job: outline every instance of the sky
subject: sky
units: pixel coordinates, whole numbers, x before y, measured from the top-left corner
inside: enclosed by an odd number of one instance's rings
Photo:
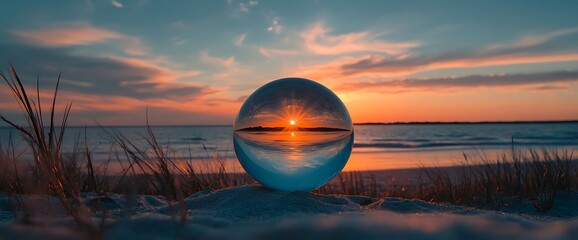
[[[52,1],[4,0],[0,17],[0,70],[9,73],[9,63],[13,65],[31,91],[35,90],[35,79],[39,76],[41,101],[48,107],[58,74],[62,74],[57,108],[62,110],[67,102],[73,103],[70,123],[74,125],[145,125],[147,108],[149,121],[153,125],[231,125],[244,100],[260,86],[279,78],[300,77],[317,81],[334,91],[346,105],[354,122],[569,120],[578,117],[578,1],[559,1],[555,4],[545,1],[301,1],[231,0],[191,1],[116,0],[110,1]],[[0,89],[0,114],[20,122],[21,111],[4,83]]]

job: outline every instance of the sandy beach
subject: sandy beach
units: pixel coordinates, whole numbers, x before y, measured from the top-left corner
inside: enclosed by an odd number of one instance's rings
[[[104,226],[102,237],[109,239],[125,239],[129,238],[150,239],[317,239],[379,239],[388,238],[419,239],[461,239],[479,236],[496,239],[520,238],[529,239],[572,239],[578,228],[577,212],[574,206],[578,203],[578,194],[575,192],[561,198],[556,208],[546,214],[534,214],[528,202],[500,211],[486,211],[445,204],[433,204],[421,201],[395,198],[378,199],[343,195],[331,196],[300,192],[285,192],[273,191],[257,186],[244,186],[213,191],[207,190],[188,196],[182,204],[169,204],[163,197],[138,195],[130,197],[112,194],[100,198],[90,193],[82,193],[82,201],[94,210],[94,215],[84,216],[94,224]],[[11,203],[6,195],[0,195],[0,235],[5,239],[75,239],[87,237],[86,232],[73,230],[74,222],[61,211],[56,199],[43,196],[23,196],[22,202],[37,210],[31,223],[12,223],[13,213],[7,206]],[[179,216],[180,206],[185,206],[185,218]]]

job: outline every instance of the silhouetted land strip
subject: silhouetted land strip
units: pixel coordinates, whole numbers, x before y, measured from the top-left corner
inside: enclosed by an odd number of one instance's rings
[[[252,127],[244,128],[236,130],[236,131],[255,132],[273,131],[273,132],[277,131],[281,131],[292,130],[287,128],[283,127],[266,127],[259,126],[255,127]],[[348,131],[350,130],[338,128],[318,127],[307,128],[299,127],[295,127],[293,130],[300,131],[319,132],[323,132],[344,131]]]
[[[282,127],[266,127],[258,126],[256,127],[252,127],[244,128],[236,130],[237,131],[258,132],[265,131],[282,131],[286,128]]]
[[[354,125],[434,125],[457,124],[541,124],[564,123],[578,123],[578,120],[566,120],[564,121],[487,121],[465,122],[461,121],[445,122],[438,121],[412,122],[372,122],[358,123],[354,123]]]

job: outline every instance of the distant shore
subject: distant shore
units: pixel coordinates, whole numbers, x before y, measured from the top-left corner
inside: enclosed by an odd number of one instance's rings
[[[451,124],[545,124],[568,123],[578,123],[578,120],[562,120],[560,121],[453,121],[449,122],[441,121],[426,121],[420,122],[422,121],[410,122],[372,122],[354,123],[354,125],[419,125],[424,124],[422,125]]]
[[[353,123],[353,125],[440,125],[463,124],[539,124],[578,123],[578,120],[545,120],[543,121],[419,121],[401,122],[403,121],[395,122],[365,122]],[[145,125],[68,125],[67,128],[132,128],[136,128],[145,127]],[[226,124],[214,124],[210,125],[151,125],[151,127],[231,127],[234,125]],[[12,128],[11,126],[7,125],[0,124],[0,128]]]

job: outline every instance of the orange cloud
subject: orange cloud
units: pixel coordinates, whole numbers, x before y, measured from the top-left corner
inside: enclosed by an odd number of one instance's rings
[[[110,57],[101,58],[70,55],[57,49],[47,49],[28,46],[15,46],[5,52],[6,56],[15,57],[16,67],[23,65],[28,66],[21,71],[17,71],[26,86],[34,92],[36,72],[28,69],[42,69],[40,81],[40,96],[43,102],[49,103],[52,96],[54,82],[58,73],[62,71],[59,99],[74,102],[73,110],[83,111],[82,115],[88,116],[94,114],[102,117],[112,111],[133,111],[142,110],[147,106],[151,106],[183,112],[201,109],[206,97],[221,90],[206,86],[185,82],[191,77],[197,76],[201,73],[196,70],[180,70],[173,68],[168,60],[157,60],[150,61],[132,58]],[[17,107],[10,94],[1,86],[0,109],[14,111]],[[184,103],[195,103],[197,107]],[[177,110],[178,106],[187,108]],[[28,54],[18,54],[23,52]],[[159,61],[164,65],[159,65]],[[162,104],[167,104],[164,108]]]
[[[428,70],[455,68],[465,68],[491,66],[538,63],[573,61],[578,60],[578,53],[548,53],[540,54],[515,53],[511,54],[481,55],[474,54],[455,57],[450,55],[431,58],[430,59],[409,57],[399,58],[388,58],[376,56],[368,56],[351,63],[344,64],[340,66],[341,72],[346,75],[367,74],[371,75],[374,74],[389,76],[406,75]]]
[[[524,86],[533,86],[532,90],[559,90],[563,87],[578,82],[578,71],[559,71],[555,72],[532,73],[522,74],[477,75],[460,77],[432,78],[417,79],[413,78],[364,82],[354,82],[344,83],[334,88],[338,91],[343,91],[347,92],[352,91],[379,92],[398,93],[412,91],[444,91],[459,88],[482,88]]]
[[[102,43],[111,40],[116,40],[120,41],[120,46],[127,54],[139,56],[148,54],[148,48],[144,45],[140,39],[110,30],[102,28],[95,27],[87,23],[81,23],[72,23],[62,24],[58,27],[52,27],[43,29],[25,30],[15,30],[11,32],[18,37],[26,41],[34,44],[43,46],[56,47],[80,45],[87,45],[97,43]]]
[[[545,63],[558,62],[578,61],[578,54],[572,45],[558,44],[552,45],[551,42],[560,38],[572,36],[578,33],[578,28],[557,30],[537,36],[532,35],[523,37],[510,43],[496,44],[477,50],[444,53],[435,55],[421,55],[413,53],[385,54],[375,53],[362,56],[355,55],[345,56],[327,62],[314,65],[299,66],[287,72],[293,75],[303,76],[321,81],[334,86],[344,82],[393,79],[407,76],[421,72],[440,69],[467,68],[521,64]],[[322,35],[327,31],[318,25],[311,30],[317,34],[308,34],[313,36]],[[342,39],[362,39],[363,34],[351,34]],[[346,41],[337,38],[331,42],[356,42],[352,40]],[[353,47],[347,47],[343,49],[357,49]],[[342,52],[338,49],[334,52]]]
[[[194,97],[168,98],[160,96],[152,98],[141,98],[119,95],[103,95],[96,93],[86,93],[60,89],[56,106],[56,114],[60,115],[66,104],[72,102],[72,113],[70,121],[72,125],[93,125],[97,122],[106,125],[125,125],[144,124],[146,119],[144,118],[146,109],[150,109],[151,124],[199,124],[204,123],[229,124],[225,119],[232,119],[234,112],[238,110],[240,101],[224,101],[217,104],[209,104],[208,94],[198,95]],[[10,119],[20,119],[21,111],[8,88],[0,88],[0,113]],[[49,109],[54,91],[50,88],[40,89],[40,100],[44,109]],[[36,92],[34,87],[27,87],[31,98],[36,102]]]
[[[94,27],[83,23],[77,23],[75,24],[70,24],[67,26],[57,27],[35,30],[19,30],[13,31],[13,34],[25,40],[36,44],[48,46],[60,46],[81,45],[85,45],[93,43],[98,43],[113,39],[118,39],[125,38],[124,35],[106,29]]]
[[[224,68],[225,70],[213,74],[212,76],[217,79],[227,79],[233,76],[248,72],[248,69],[244,68],[237,60],[236,62],[235,56],[230,56],[226,58],[223,58],[212,56],[206,51],[201,51],[201,59],[203,62],[218,66]]]
[[[193,77],[197,76],[201,74],[201,72],[197,70],[192,70],[182,71],[176,70],[161,66],[151,62],[139,59],[133,58],[126,58],[110,56],[109,58],[128,65],[138,68],[142,68],[154,70],[156,74],[151,75],[147,78],[140,81],[137,83],[148,83],[175,84],[176,80],[189,77]],[[126,84],[130,84],[128,81]]]
[[[455,56],[451,55],[427,58],[423,57],[416,57],[408,55],[403,55],[391,57],[386,57],[374,55],[368,55],[357,58],[351,57],[347,57],[314,66],[302,66],[295,69],[296,75],[303,76],[327,82],[331,81],[363,77],[370,78],[391,78],[409,75],[429,70],[456,68],[466,68],[520,64],[541,63],[555,62],[578,61],[578,53],[550,53],[538,54],[515,53],[511,54],[485,55],[471,55]]]
[[[417,47],[419,44],[415,42],[408,42],[392,43],[376,39],[377,36],[368,32],[360,32],[337,35],[329,35],[330,29],[325,28],[322,23],[316,23],[310,28],[300,34],[304,40],[306,48],[313,53],[323,55],[335,55],[356,52],[377,52],[389,54],[400,54],[408,51],[409,49]]]
[[[234,68],[240,63],[236,62],[236,61],[234,56],[230,56],[227,58],[221,58],[212,56],[206,51],[202,51],[201,54],[201,60],[207,63],[208,63],[220,66],[227,68]]]
[[[293,50],[289,50],[270,48],[260,47],[259,49],[259,53],[263,56],[268,58],[272,58],[277,55],[293,56],[298,54],[298,52]]]

